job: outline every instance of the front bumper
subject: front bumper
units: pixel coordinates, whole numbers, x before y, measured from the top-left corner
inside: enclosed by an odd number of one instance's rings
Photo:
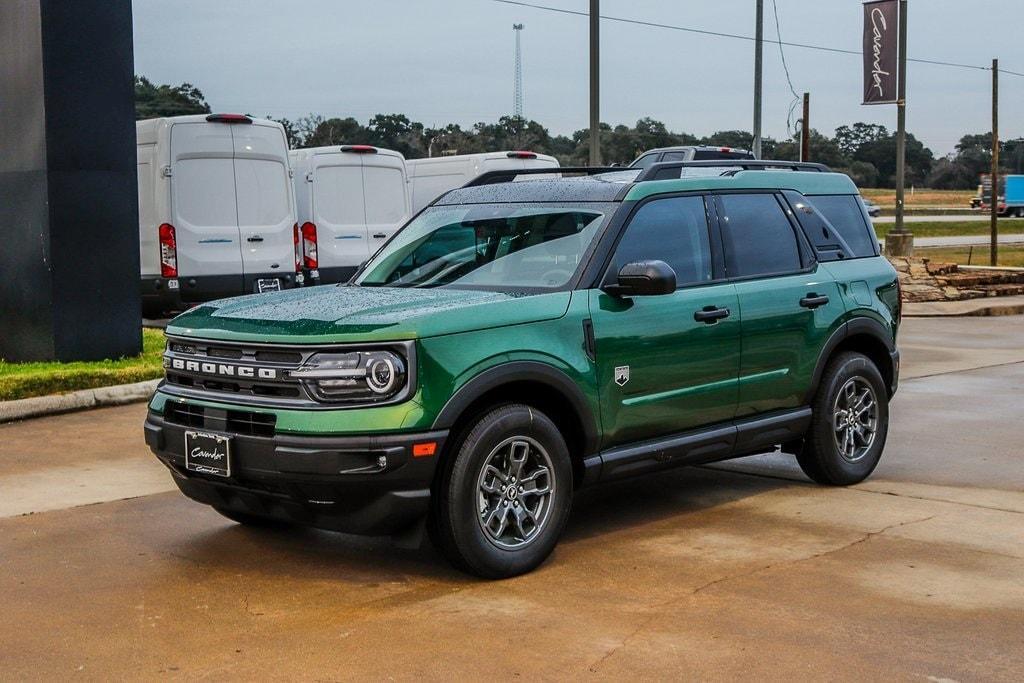
[[[152,411],[145,422],[146,443],[171,472],[175,483],[184,494],[197,501],[218,507],[316,527],[359,534],[378,535],[402,531],[428,512],[431,482],[448,431],[407,434],[333,436],[303,436],[293,435],[255,436],[235,434],[214,424],[187,426],[171,423]],[[185,470],[185,431],[189,428],[231,435],[231,477],[223,478]],[[436,454],[426,457],[412,457],[413,443],[436,442]]]

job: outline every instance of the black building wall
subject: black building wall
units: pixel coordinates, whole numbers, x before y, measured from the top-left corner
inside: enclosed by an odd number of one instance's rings
[[[3,0],[0,4],[0,357],[9,360],[89,360],[137,354],[141,351],[139,284],[139,264],[131,6],[131,0]]]

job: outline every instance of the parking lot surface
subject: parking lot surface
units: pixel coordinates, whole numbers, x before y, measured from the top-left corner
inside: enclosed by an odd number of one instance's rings
[[[876,474],[863,484],[842,490],[811,485],[788,456],[768,455],[650,476],[588,490],[578,499],[564,539],[548,562],[531,575],[500,582],[484,582],[457,573],[430,549],[399,549],[387,539],[368,539],[309,530],[267,532],[243,528],[180,496],[141,440],[142,404],[0,425],[0,678],[172,678],[346,680],[372,678],[733,678],[961,680],[1022,680],[1024,669],[1024,427],[1024,316],[990,319],[912,319],[903,323],[903,382],[894,402],[888,447]]]

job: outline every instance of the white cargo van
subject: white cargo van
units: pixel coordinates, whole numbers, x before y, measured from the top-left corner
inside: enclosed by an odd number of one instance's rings
[[[290,154],[294,175],[294,185],[306,284],[323,284],[344,282],[409,218],[410,202],[405,159],[399,152],[366,145],[344,145],[293,150]]]
[[[417,213],[440,195],[450,190],[461,186],[485,172],[502,170],[553,167],[558,167],[559,163],[554,157],[527,151],[503,151],[499,152],[446,156],[408,160],[407,165],[411,185],[412,213]]]
[[[298,234],[286,139],[281,124],[237,114],[213,114],[151,119],[137,122],[137,141],[142,293],[144,315],[153,316],[211,299],[292,287],[301,281],[298,259]]]

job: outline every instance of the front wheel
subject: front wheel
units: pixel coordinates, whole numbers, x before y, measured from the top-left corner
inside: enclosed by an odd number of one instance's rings
[[[505,578],[528,572],[542,563],[553,550],[569,515],[573,487],[571,461],[565,441],[556,426],[546,415],[527,405],[513,404],[495,408],[479,418],[453,454],[438,483],[431,516],[432,536],[448,559],[460,569],[485,578]]]
[[[796,460],[806,475],[816,482],[828,485],[850,485],[865,480],[877,466],[886,440],[888,424],[888,396],[882,376],[872,361],[862,354],[845,351],[830,361],[824,373],[812,406],[812,422]]]

